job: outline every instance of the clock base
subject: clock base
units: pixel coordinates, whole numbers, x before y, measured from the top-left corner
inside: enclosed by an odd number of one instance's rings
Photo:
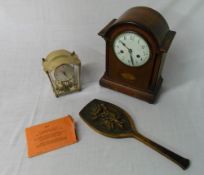
[[[100,80],[100,82],[99,82],[101,86],[112,89],[113,90],[126,94],[130,96],[135,97],[148,102],[149,103],[153,104],[155,101],[158,94],[158,92],[160,88],[163,81],[163,78],[160,77],[159,82],[158,80],[157,86],[153,89],[155,90],[149,91],[144,91],[137,89],[133,89],[135,88],[125,86],[119,83],[115,82],[112,80],[111,80],[104,75]]]

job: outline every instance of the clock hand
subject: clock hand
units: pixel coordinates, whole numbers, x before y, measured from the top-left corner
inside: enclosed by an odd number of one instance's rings
[[[63,75],[68,79],[65,81],[70,81],[74,78],[71,76],[70,78],[67,73],[63,71]]]
[[[126,48],[128,49],[128,52],[130,50],[126,45],[125,43],[120,40],[119,40],[122,45]]]
[[[129,52],[132,64],[133,66],[134,64],[132,52],[132,49],[131,49],[127,51],[129,51]]]
[[[127,48],[130,55],[131,60],[132,64],[133,66],[134,64],[132,53],[132,49],[128,48],[125,43],[120,40],[119,40],[124,47]]]
[[[125,43],[120,40],[119,40],[124,47],[127,48],[128,51],[131,55],[132,53],[132,49],[128,48]]]
[[[64,71],[63,74],[66,78],[67,76],[65,72]]]
[[[67,73],[63,71],[63,75],[65,76],[67,80],[65,81],[67,81],[71,80],[71,76],[70,78]]]

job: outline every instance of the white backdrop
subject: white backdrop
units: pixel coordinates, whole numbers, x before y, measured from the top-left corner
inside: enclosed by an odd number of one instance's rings
[[[204,160],[204,77],[204,60],[203,56],[204,42],[203,30],[204,26],[204,0],[134,0],[104,0],[100,1],[92,0],[0,0],[0,121],[0,175],[7,175],[89,175],[151,175],[200,175],[204,170],[203,166]],[[164,81],[159,100],[157,104],[153,105],[125,95],[100,87],[98,81],[104,72],[105,60],[105,41],[96,34],[112,19],[118,17],[128,8],[141,5],[151,7],[161,12],[168,22],[171,29],[178,32],[168,54],[163,73]],[[108,101],[120,106],[129,112],[137,125],[139,131],[151,139],[191,160],[192,164],[188,170],[184,171],[165,158],[141,143],[132,139],[115,139],[107,138],[96,133],[85,125],[78,115],[79,111],[93,98],[97,98]],[[27,152],[24,129],[29,126],[61,117],[70,113],[76,121],[79,140],[77,144],[66,147],[32,158],[27,158]],[[46,56],[50,51],[62,48],[76,51],[82,62],[82,91],[56,99],[48,80],[42,69],[41,58]]]

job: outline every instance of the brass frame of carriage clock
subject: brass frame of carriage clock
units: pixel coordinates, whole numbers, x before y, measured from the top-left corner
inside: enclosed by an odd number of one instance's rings
[[[76,91],[80,91],[81,88],[80,83],[80,82],[81,62],[75,52],[72,52],[72,53],[66,50],[58,50],[51,52],[46,58],[42,58],[42,62],[44,70],[46,73],[50,81],[54,92],[56,96],[57,97],[71,93]],[[51,74],[52,72],[56,72],[54,71],[60,66],[65,64],[66,65],[72,65],[77,67],[77,78],[76,76],[77,81],[74,90],[70,90],[69,87],[65,86],[62,86],[60,90],[57,89],[57,86],[54,78]]]

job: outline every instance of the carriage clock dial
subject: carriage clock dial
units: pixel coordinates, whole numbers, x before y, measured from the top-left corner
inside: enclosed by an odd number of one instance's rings
[[[149,60],[150,56],[150,50],[148,45],[146,41],[139,35],[135,33],[127,32],[120,34],[115,40],[113,45],[114,51],[118,59],[123,63],[128,66],[135,67],[141,66],[143,65]]]
[[[68,81],[72,79],[74,74],[74,69],[71,65],[65,64],[62,65],[56,68],[56,69],[54,73],[55,78],[60,81]]]

